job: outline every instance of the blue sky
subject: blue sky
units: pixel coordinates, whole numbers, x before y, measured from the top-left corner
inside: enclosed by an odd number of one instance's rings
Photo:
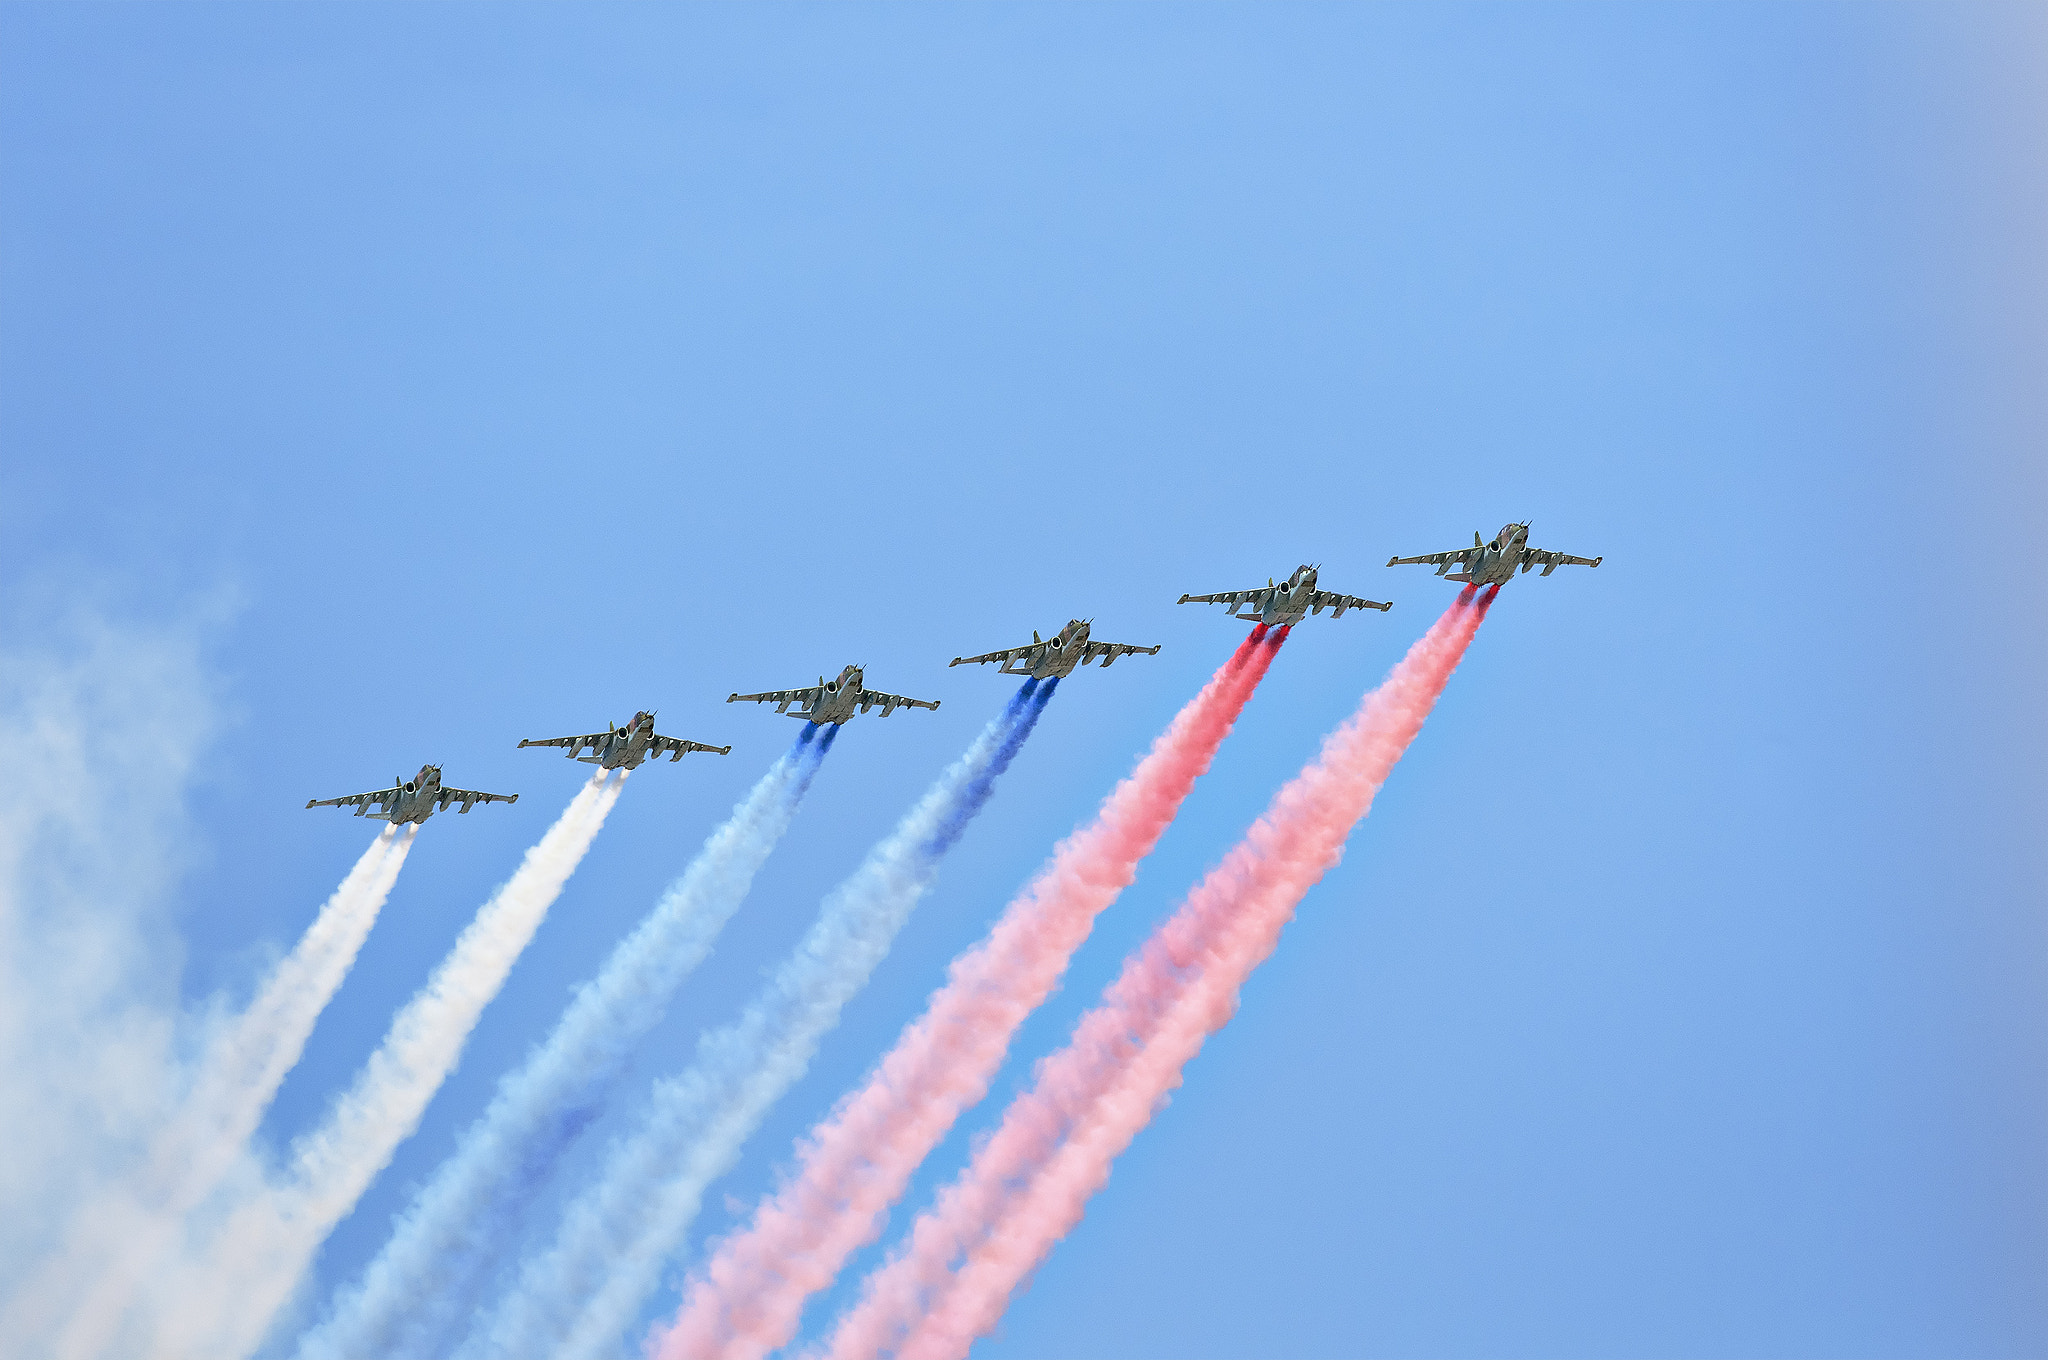
[[[203,632],[225,725],[188,796],[199,849],[172,900],[188,1000],[245,989],[360,852],[362,825],[302,805],[441,761],[451,782],[524,796],[426,829],[382,921],[264,1129],[278,1145],[317,1118],[475,908],[574,791],[569,766],[514,746],[658,707],[665,731],[735,749],[640,773],[410,1144],[327,1246],[322,1287],[348,1277],[505,1071],[792,734],[791,723],[718,701],[865,662],[872,684],[946,704],[848,728],[784,848],[639,1061],[643,1086],[740,1005],[836,882],[1009,694],[1011,683],[943,664],[1090,615],[1100,636],[1164,649],[1068,685],[864,996],[699,1221],[727,1227],[1026,877],[1237,641],[1237,625],[1172,600],[1321,562],[1327,587],[1396,601],[1394,611],[1302,627],[1177,825],[1025,1034],[997,1095],[1013,1092],[1100,985],[1452,595],[1424,572],[1380,565],[1529,518],[1536,543],[1607,562],[1508,588],[1435,717],[1221,1034],[979,1356],[2020,1355],[2048,1349],[2048,991],[2041,645],[2048,34],[2037,11],[1975,7],[730,7],[9,5],[0,15],[0,572],[10,635],[32,640],[58,600]],[[932,1159],[907,1209],[959,1165],[992,1100]]]

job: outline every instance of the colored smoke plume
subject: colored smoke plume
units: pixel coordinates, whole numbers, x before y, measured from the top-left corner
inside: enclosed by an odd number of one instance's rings
[[[352,966],[391,891],[413,841],[414,829],[386,827],[376,836],[289,954],[275,966],[242,1012],[218,1026],[202,1050],[190,1091],[153,1141],[137,1174],[78,1208],[67,1247],[38,1269],[34,1293],[62,1289],[65,1281],[88,1278],[95,1281],[84,1300],[74,1306],[53,1351],[58,1356],[92,1356],[108,1348],[139,1287],[174,1247],[187,1215],[218,1190],[242,1157],[287,1073],[295,1066],[317,1020]]]
[[[1254,692],[1285,636],[1259,626],[1176,717],[1089,823],[1064,840],[1029,886],[1011,902],[985,939],[951,963],[945,983],[867,1079],[800,1143],[799,1164],[778,1191],[758,1207],[747,1228],[724,1241],[688,1285],[684,1305],[672,1329],[652,1347],[659,1360],[757,1359],[792,1340],[806,1299],[832,1281],[852,1252],[876,1236],[886,1209],[900,1197],[912,1174],[965,1110],[983,1097],[1020,1024],[1051,992],[1100,913],[1130,884]]]
[[[805,724],[801,734],[740,802],[638,926],[616,946],[596,977],[581,986],[551,1032],[522,1065],[501,1079],[492,1102],[413,1200],[357,1285],[339,1295],[330,1318],[302,1339],[298,1353],[307,1360],[399,1359],[445,1355],[460,1324],[473,1316],[481,1293],[535,1197],[582,1130],[598,1116],[624,1072],[632,1049],[660,1019],[677,989],[702,960],[745,897],[758,871],[788,829],[838,729]]]
[[[698,1211],[707,1183],[728,1169],[769,1108],[805,1071],[821,1040],[885,955],[909,914],[934,881],[940,857],[954,843],[1027,737],[1056,686],[1029,681],[850,877],[827,896],[811,929],[736,1022],[703,1037],[690,1069],[658,1084],[640,1126],[613,1148],[596,1184],[569,1207],[553,1246],[526,1262],[515,1285],[472,1333],[457,1356],[552,1357],[556,1360],[612,1355]]]
[[[621,790],[625,771],[592,776],[509,879],[484,905],[425,985],[394,1018],[386,1037],[319,1126],[294,1142],[284,1175],[246,1194],[222,1212],[205,1239],[151,1283],[140,1353],[161,1360],[242,1360],[256,1349],[291,1298],[320,1244],[416,1127],[427,1104],[458,1061],[469,1034],[593,840]]]
[[[1345,840],[1425,720],[1476,631],[1494,592],[1474,606],[1470,587],[1347,721],[1327,738],[1317,758],[1277,793],[1263,816],[1130,960],[1097,1006],[1081,1018],[1068,1045],[1038,1064],[1033,1088],[1015,1100],[966,1168],[914,1224],[906,1242],[870,1278],[828,1344],[831,1360],[864,1360],[887,1353],[909,1360],[955,1359],[994,1326],[1015,1287],[1078,1221],[1090,1196],[1106,1182],[1112,1162],[1156,1112],[1207,1035],[1228,1021],[1244,978],[1271,952],[1302,896],[1340,859]]]

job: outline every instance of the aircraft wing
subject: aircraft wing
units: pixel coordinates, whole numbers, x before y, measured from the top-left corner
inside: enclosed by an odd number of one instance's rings
[[[1417,564],[1425,564],[1445,566],[1461,565],[1475,559],[1484,550],[1477,546],[1407,558],[1391,558],[1387,566]]]
[[[1085,645],[1084,655],[1080,664],[1084,665],[1100,656],[1103,669],[1109,667],[1118,656],[1129,654],[1156,655],[1159,649],[1157,645],[1149,647],[1095,641],[1091,639]]]
[[[516,803],[518,795],[503,795],[456,789],[443,786],[438,792],[437,807],[443,811],[455,802],[461,803],[460,812],[467,813],[474,804],[495,802]]]
[[[1251,590],[1200,595],[1183,595],[1177,603],[1222,603],[1234,609],[1244,603],[1257,602],[1274,587]]]
[[[865,713],[873,706],[879,705],[882,710],[882,716],[886,717],[898,707],[924,708],[936,711],[940,705],[940,701],[927,701],[870,690],[863,688],[859,701],[860,712]]]
[[[1038,644],[997,651],[972,657],[956,657],[949,663],[949,667],[964,664],[981,664],[993,662],[1006,665],[1013,661],[1026,659],[1035,651]]]
[[[1343,594],[1316,590],[1311,597],[1312,613],[1318,613],[1327,606],[1333,610],[1333,617],[1340,617],[1348,609],[1370,608],[1385,611],[1391,608],[1391,602],[1377,602]]]
[[[792,702],[808,707],[813,707],[822,696],[822,685],[803,688],[746,695],[731,694],[727,702],[777,703],[779,713],[786,713]]]
[[[586,745],[594,749],[608,734],[588,734],[588,735],[547,739],[522,740],[518,747],[566,747],[568,756],[574,759]]]
[[[323,800],[308,800],[307,808],[322,806],[361,806],[366,810],[373,805],[388,809],[395,800],[400,790],[395,786],[389,789]]]
[[[1559,565],[1582,565],[1596,568],[1604,558],[1598,557],[1590,559],[1542,550],[1528,550],[1524,553],[1522,570],[1526,572],[1529,566],[1540,563],[1544,566],[1541,575],[1548,576]]]
[[[664,752],[670,753],[671,762],[679,761],[684,754],[691,752],[706,752],[724,755],[730,753],[730,745],[721,747],[657,735],[651,738],[648,749],[650,760]]]

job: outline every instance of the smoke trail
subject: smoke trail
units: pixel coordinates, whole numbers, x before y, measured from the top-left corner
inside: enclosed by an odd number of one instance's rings
[[[429,1100],[456,1064],[471,1030],[589,846],[618,796],[625,772],[593,776],[506,883],[487,902],[425,985],[395,1017],[382,1044],[319,1127],[295,1141],[287,1177],[234,1205],[186,1270],[165,1273],[147,1321],[147,1356],[234,1360],[255,1350],[294,1291],[314,1252],[416,1126]]]
[[[746,1230],[724,1241],[691,1281],[677,1322],[652,1350],[661,1360],[756,1360],[792,1340],[807,1296],[831,1283],[850,1254],[877,1234],[883,1214],[962,1111],[982,1098],[1019,1025],[1049,994],[1096,919],[1134,879],[1138,863],[1152,850],[1257,687],[1287,631],[1268,637],[1262,624],[1184,708],[1089,823],[1064,841],[1034,880],[1006,909],[985,940],[952,962],[946,982],[866,1080],[802,1141],[798,1166],[774,1196],[760,1204]]]
[[[417,827],[409,825],[401,831],[387,827],[373,843],[297,945],[205,1061],[187,1111],[187,1126],[157,1150],[152,1162],[156,1180],[180,1179],[176,1203],[188,1209],[216,1187],[225,1171],[223,1161],[252,1136],[283,1079],[297,1061],[317,1019],[347,975],[391,891],[413,843]]]
[[[136,1179],[79,1211],[68,1247],[36,1272],[41,1293],[65,1280],[92,1279],[91,1291],[72,1313],[52,1353],[62,1356],[98,1355],[110,1342],[139,1284],[173,1247],[184,1217],[214,1192],[241,1157],[285,1075],[296,1064],[315,1022],[346,976],[391,890],[411,845],[414,828],[385,828],[371,843],[289,955],[276,966],[251,1003],[205,1047],[188,1097],[152,1143]]]
[[[736,1023],[705,1036],[690,1070],[658,1085],[641,1128],[613,1149],[596,1185],[570,1206],[553,1247],[527,1262],[516,1285],[457,1354],[571,1359],[611,1353],[698,1210],[705,1185],[728,1169],[770,1105],[803,1074],[820,1041],[865,982],[936,875],[938,859],[957,839],[1025,740],[1056,686],[1029,681],[849,879],[827,896],[817,921]]]
[[[220,726],[215,684],[206,655],[221,613],[211,608],[145,624],[101,613],[61,592],[31,601],[11,587],[0,596],[0,849],[0,1273],[0,1356],[50,1357],[58,1329],[96,1281],[90,1273],[51,1282],[38,1267],[65,1252],[88,1206],[117,1204],[189,1090],[190,1064],[179,1055],[183,955],[173,923],[176,888],[207,839],[188,804],[195,773]]]
[[[806,725],[792,749],[774,763],[630,935],[619,943],[595,978],[582,986],[546,1040],[522,1065],[501,1080],[492,1103],[416,1197],[358,1286],[339,1297],[331,1319],[302,1339],[298,1354],[308,1360],[445,1355],[458,1322],[473,1316],[479,1293],[536,1194],[582,1129],[598,1115],[623,1072],[631,1048],[658,1022],[675,991],[704,957],[745,896],[756,874],[788,828],[836,730]]]
[[[1129,961],[1100,1004],[1081,1019],[1068,1045],[1039,1064],[1033,1089],[1014,1101],[995,1132],[913,1226],[908,1241],[873,1275],[828,1344],[832,1360],[892,1353],[905,1360],[956,1360],[995,1323],[1017,1283],[1079,1219],[1088,1197],[1106,1181],[1112,1161],[1151,1117],[1205,1037],[1228,1020],[1243,980],[1270,952],[1302,896],[1340,858],[1345,840],[1432,708],[1480,623],[1493,592],[1474,609],[1469,587],[1346,723],[1328,737],[1316,760],[1278,793],[1246,836]]]

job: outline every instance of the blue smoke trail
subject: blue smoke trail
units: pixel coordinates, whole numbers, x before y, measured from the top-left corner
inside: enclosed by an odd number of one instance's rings
[[[663,1263],[686,1234],[709,1182],[728,1169],[772,1103],[802,1076],[819,1043],[867,980],[934,879],[940,861],[987,799],[1049,700],[1054,686],[1030,680],[852,875],[827,896],[811,929],[735,1023],[704,1036],[690,1070],[657,1084],[642,1125],[613,1148],[596,1184],[569,1207],[553,1247],[526,1262],[518,1280],[457,1352],[458,1357],[551,1357],[557,1360],[616,1355],[620,1338],[657,1282]]]
[[[481,1293],[523,1216],[579,1133],[602,1112],[635,1044],[659,1021],[676,989],[707,954],[792,819],[836,733],[807,724],[794,744],[764,775],[592,980],[582,985],[548,1037],[521,1066],[503,1078],[491,1104],[413,1201],[358,1284],[339,1295],[327,1320],[300,1340],[301,1360],[394,1360],[445,1355],[458,1327],[473,1315]]]

